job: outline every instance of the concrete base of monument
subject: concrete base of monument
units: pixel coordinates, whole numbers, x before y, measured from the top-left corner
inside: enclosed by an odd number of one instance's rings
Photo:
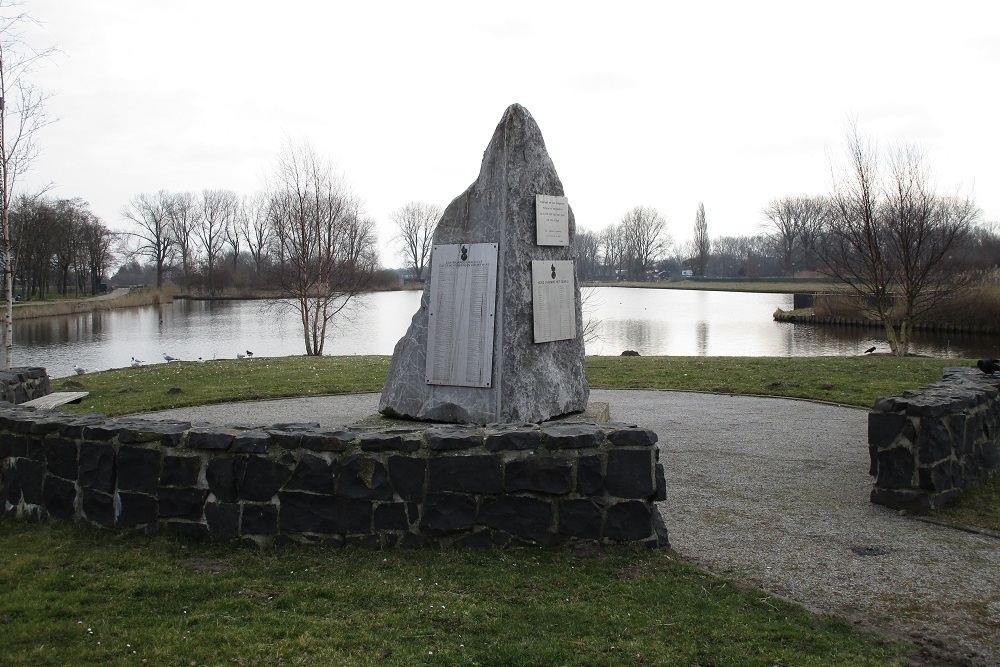
[[[540,425],[574,422],[584,422],[599,423],[611,421],[609,402],[589,401],[586,410],[556,417],[541,423]],[[366,426],[407,426],[428,427],[451,424],[449,422],[427,421],[393,417],[389,417],[376,413],[354,423]]]

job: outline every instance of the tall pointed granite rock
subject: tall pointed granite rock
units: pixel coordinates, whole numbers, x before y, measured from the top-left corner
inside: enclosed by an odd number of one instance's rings
[[[425,285],[421,302],[404,337],[397,343],[378,410],[387,416],[470,424],[536,422],[586,409],[590,391],[584,375],[585,358],[580,293],[574,265],[557,263],[573,261],[572,247],[536,244],[536,195],[564,196],[563,188],[534,119],[523,107],[515,103],[506,110],[485,152],[478,179],[446,208],[434,234],[434,246],[440,254],[460,248],[462,260],[479,244],[496,244],[496,302],[490,316],[493,326],[491,363],[483,364],[481,386],[462,386],[430,382],[427,361],[429,332],[460,327],[459,321],[431,321],[431,294],[436,272],[445,263],[432,258],[431,278]],[[555,278],[557,266],[565,276],[571,271],[573,303],[562,307],[575,317],[575,337],[536,343],[533,304],[533,262]],[[568,237],[571,242],[575,235],[573,211],[568,210]]]

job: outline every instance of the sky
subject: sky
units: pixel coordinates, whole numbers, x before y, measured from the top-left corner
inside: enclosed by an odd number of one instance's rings
[[[659,210],[674,241],[690,240],[699,202],[704,203],[710,237],[759,233],[766,204],[779,197],[829,193],[832,167],[842,162],[846,129],[853,118],[863,133],[885,147],[904,142],[921,147],[941,193],[972,195],[986,221],[1000,221],[1000,1],[693,2],[561,2],[506,0],[502,3],[213,0],[150,2],[122,0],[29,0],[22,6],[38,23],[25,34],[26,44],[60,50],[30,77],[50,95],[45,110],[57,120],[37,136],[42,150],[23,182],[30,189],[52,184],[51,197],[81,197],[111,229],[127,229],[121,210],[138,193],[226,188],[248,195],[262,188],[283,143],[306,141],[331,159],[379,226],[384,266],[402,265],[391,249],[391,212],[412,200],[445,206],[476,180],[484,150],[508,105],[520,102],[536,119],[580,228],[599,231],[639,204]]]

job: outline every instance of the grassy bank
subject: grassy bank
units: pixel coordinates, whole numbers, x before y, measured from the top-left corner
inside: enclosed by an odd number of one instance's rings
[[[822,400],[869,408],[877,397],[892,395],[939,380],[944,366],[973,365],[973,360],[857,356],[788,358],[758,357],[587,357],[586,374],[591,386],[606,388],[650,388],[764,395]],[[65,409],[119,415],[200,404],[309,395],[380,391],[387,375],[390,356],[310,357],[305,356],[156,364],[137,369],[127,368],[53,380],[54,390],[85,390],[92,393],[83,404]]]
[[[61,524],[28,525],[0,518],[0,567],[7,581],[0,605],[4,639],[0,663],[11,665],[471,665],[896,665],[906,649],[854,631],[849,623],[821,616],[684,564],[669,552],[625,548],[591,549],[424,550],[382,551],[291,546],[263,552],[226,545],[193,544],[171,539],[132,537]]]
[[[828,292],[839,292],[847,290],[843,284],[824,281],[805,280],[801,281],[785,280],[689,280],[675,280],[640,282],[586,282],[582,284],[587,287],[624,287],[654,289],[673,289],[765,293]]]
[[[170,289],[160,289],[141,287],[131,289],[125,294],[108,298],[103,296],[74,299],[66,299],[33,303],[15,304],[14,320],[29,319],[43,317],[70,315],[112,309],[155,305],[172,302],[174,292]]]

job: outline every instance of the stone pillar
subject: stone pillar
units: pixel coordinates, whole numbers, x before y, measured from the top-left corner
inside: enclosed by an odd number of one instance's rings
[[[564,197],[563,187],[545,147],[540,130],[528,111],[516,103],[507,109],[484,154],[479,178],[447,207],[435,231],[434,245],[491,243],[498,245],[495,318],[489,386],[458,386],[428,383],[426,374],[430,297],[434,266],[419,306],[404,337],[397,343],[379,408],[385,416],[463,423],[540,422],[561,415],[586,410],[590,390],[584,376],[584,346],[579,282],[572,270],[576,338],[536,343],[534,337],[532,261],[551,262],[555,273],[556,262],[573,260],[572,240],[575,236],[575,222],[571,208],[568,215],[569,246],[538,245],[536,234],[536,195]]]

